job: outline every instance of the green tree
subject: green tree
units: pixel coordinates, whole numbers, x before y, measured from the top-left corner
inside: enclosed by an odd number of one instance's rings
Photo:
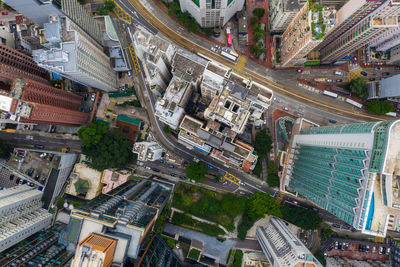
[[[361,77],[358,77],[350,81],[349,86],[351,92],[356,94],[361,98],[366,99],[368,96],[368,86],[365,79]]]
[[[77,0],[78,3],[82,5],[84,4],[84,0]]]
[[[258,32],[254,32],[253,35],[253,41],[256,42],[257,42],[265,37],[265,33],[257,31]]]
[[[132,145],[128,139],[124,136],[120,134],[118,130],[115,129],[111,131],[107,131],[102,137],[97,145],[87,146],[83,146],[82,152],[90,159],[92,163],[92,167],[97,170],[102,171],[108,168],[124,168],[127,164],[133,160]]]
[[[113,11],[116,6],[115,2],[111,0],[107,0],[99,6],[96,12],[100,15],[108,15],[108,14],[113,12]]]
[[[315,230],[319,228],[321,224],[322,220],[318,213],[312,210],[290,205],[282,205],[280,209],[284,219],[292,223],[305,230]]]
[[[101,140],[108,129],[108,125],[106,123],[102,122],[96,122],[98,123],[93,123],[88,126],[84,126],[79,129],[78,134],[79,138],[83,141],[83,145],[87,147],[94,146],[92,145],[97,145]]]
[[[250,23],[251,25],[255,25],[258,21],[257,17],[251,17],[250,19]]]
[[[224,194],[222,199],[221,202],[221,207],[222,211],[234,218],[236,217],[243,212],[246,207],[247,203],[247,199],[244,197],[239,197],[239,198],[231,194]]]
[[[194,180],[197,182],[202,181],[200,180],[205,180],[205,174],[207,174],[208,169],[206,168],[202,162],[190,162],[186,168],[186,176],[190,179]]]
[[[208,36],[212,36],[213,32],[213,29],[211,28],[201,28],[201,31]]]
[[[13,146],[5,141],[6,140],[0,139],[0,158],[4,159],[8,159],[11,155],[13,151]]]
[[[259,175],[260,175],[262,171],[262,165],[261,160],[258,160],[255,167],[252,172],[254,173],[252,174]]]
[[[258,17],[258,19],[261,19],[265,14],[265,9],[263,8],[255,8],[252,13],[253,13],[254,16]]]
[[[275,199],[271,197],[268,193],[263,193],[259,191],[256,193],[251,195],[248,202],[248,214],[251,219],[256,220],[263,217],[267,214],[274,215],[279,217],[281,216],[281,212],[280,211],[279,206],[275,201]]]
[[[267,169],[268,177],[267,182],[270,187],[279,187],[280,183],[278,172],[279,171],[274,161],[269,161],[268,164]]]
[[[272,147],[272,140],[271,136],[267,133],[265,129],[262,130],[257,132],[255,138],[254,148],[257,153],[258,157],[259,155],[259,160],[261,161],[265,159],[267,155],[270,151]]]
[[[265,50],[263,43],[261,42],[256,43],[258,44],[253,44],[249,46],[249,50],[251,54],[252,53],[256,58],[259,58],[262,54],[266,52],[266,48]]]
[[[324,266],[326,266],[326,260],[324,254],[321,250],[318,250],[318,251],[314,253],[314,255],[319,262]]]
[[[164,124],[162,131],[163,129],[163,132],[167,134],[171,134],[172,132],[172,128],[169,127],[171,126],[165,125]]]
[[[395,110],[394,106],[389,103],[388,101],[384,100],[377,100],[375,101],[371,101],[366,103],[366,105],[369,111],[375,114],[379,115],[383,115],[389,112],[393,112]]]

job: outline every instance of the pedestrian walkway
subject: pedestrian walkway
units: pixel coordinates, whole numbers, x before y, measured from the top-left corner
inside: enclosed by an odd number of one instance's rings
[[[244,67],[247,60],[247,57],[243,56],[242,55],[239,59],[239,60],[236,66],[236,69],[242,71]]]
[[[115,6],[114,11],[118,18],[124,21],[129,24],[133,23],[132,22],[132,20],[131,16],[128,15],[118,4],[114,2],[115,4]]]
[[[360,73],[364,70],[359,66],[352,69],[349,69],[348,76],[348,81],[350,81],[359,77],[363,77],[364,76]]]

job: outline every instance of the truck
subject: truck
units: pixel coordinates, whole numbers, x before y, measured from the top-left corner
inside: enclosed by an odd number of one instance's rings
[[[314,78],[314,81],[317,82],[324,82],[327,80],[324,78]]]

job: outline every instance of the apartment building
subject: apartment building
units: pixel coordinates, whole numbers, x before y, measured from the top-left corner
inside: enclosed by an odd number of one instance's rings
[[[195,0],[191,1],[183,0],[179,1],[182,12],[189,12],[194,19],[199,23],[201,27],[206,28],[216,27],[220,26],[221,27],[225,25],[237,12],[241,11],[244,5],[245,1],[243,0]]]
[[[141,161],[154,161],[158,160],[162,158],[163,154],[165,154],[165,150],[156,142],[136,142],[134,145],[133,149],[133,153],[139,154],[138,155],[138,160]]]
[[[281,66],[283,67],[302,66],[307,60],[307,55],[319,45],[323,41],[325,37],[332,29],[335,23],[336,17],[336,10],[328,7],[321,7],[320,5],[310,4],[307,1],[300,10],[282,35],[282,40],[280,49],[281,53]]]
[[[64,239],[73,247],[77,246],[88,236],[93,233],[110,236],[119,240],[115,251],[122,253],[118,256],[123,263],[123,256],[136,259],[145,238],[153,227],[156,220],[167,203],[172,191],[172,185],[145,180],[130,180],[119,186],[113,189],[106,194],[102,194],[89,201],[84,205],[72,210],[71,217]],[[119,245],[126,248],[119,249]]]
[[[400,2],[396,0],[378,1],[365,1],[351,0],[338,11],[338,19],[336,23],[335,28],[319,48],[322,63],[331,63],[354,51],[370,43],[375,40],[380,38],[390,31],[394,31],[399,27],[398,22],[398,17],[400,6]]]
[[[304,5],[304,1],[298,0],[273,0],[269,2],[269,18],[270,30],[273,32],[284,32],[300,10]]]
[[[365,234],[376,236],[385,237],[387,230],[399,231],[400,211],[400,199],[398,193],[400,187],[399,176],[399,163],[397,159],[399,152],[399,133],[400,121],[387,121],[360,123],[320,127],[300,118],[295,124],[287,155],[284,161],[285,168],[283,172],[280,190],[296,192],[339,218]]]
[[[258,226],[256,230],[256,235],[258,242],[259,242],[264,253],[272,267],[295,267],[300,266],[317,267],[321,267],[323,266],[313,255],[293,232],[289,228],[283,220],[272,216],[269,222],[265,227]]]
[[[86,124],[88,119],[88,114],[79,111],[82,99],[82,96],[53,87],[44,77],[46,76],[46,71],[38,66],[31,57],[3,45],[0,45],[0,76],[7,82],[6,86],[2,88],[0,96],[0,102],[1,122],[6,123],[22,123],[76,125]]]
[[[111,69],[110,59],[103,51],[103,47],[97,43],[76,24],[67,17],[53,16],[49,16],[49,22],[44,24],[44,28],[41,32],[42,35],[41,44],[47,48],[32,51],[32,55],[35,62],[41,67],[50,71],[57,73],[62,76],[87,86],[97,88],[104,91],[111,91],[116,89],[116,73]]]
[[[50,225],[52,220],[52,215],[47,210],[43,209],[41,200],[42,196],[42,192],[39,191],[26,185],[23,185],[4,189],[0,192],[0,252],[24,240],[33,234]]]

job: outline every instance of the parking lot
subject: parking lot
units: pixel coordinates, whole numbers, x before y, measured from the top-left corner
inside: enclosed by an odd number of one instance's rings
[[[376,243],[359,241],[342,239],[333,239],[331,244],[325,252],[328,257],[345,257],[350,259],[363,261],[370,260],[385,262],[389,257],[389,247],[385,244]]]
[[[93,106],[96,98],[96,93],[85,93],[83,96],[83,98],[81,106],[81,112],[91,113],[94,108]]]

